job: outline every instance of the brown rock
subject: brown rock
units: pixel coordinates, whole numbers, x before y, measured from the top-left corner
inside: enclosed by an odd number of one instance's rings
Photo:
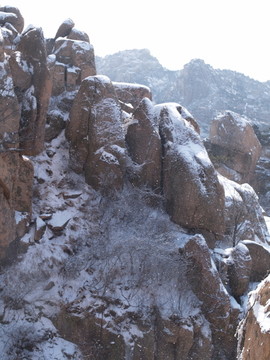
[[[85,41],[81,41],[68,39],[58,39],[55,43],[55,48],[54,53],[56,56],[56,60],[61,63],[71,66],[77,67],[81,69],[81,80],[88,76],[96,75],[95,57],[94,53],[94,49],[92,45]]]
[[[29,160],[21,157],[18,152],[7,151],[0,153],[0,230],[0,258],[5,257],[5,251],[11,242],[16,239],[16,235],[23,236],[27,228],[28,221],[30,220],[32,207],[32,193],[33,171],[33,167]],[[18,220],[16,224],[15,212],[22,213],[24,218],[22,222]]]
[[[144,98],[135,111],[133,117],[133,122],[128,127],[126,138],[127,147],[132,160],[136,163],[140,165],[138,174],[134,181],[137,186],[146,186],[158,192],[160,191],[161,183],[161,140],[158,131],[158,127],[155,123],[154,108],[151,102],[148,98]]]
[[[20,88],[20,90],[24,90],[28,89],[31,85],[32,76],[29,68],[26,62],[22,59],[22,55],[20,52],[16,51],[17,52],[12,53],[9,59],[9,63],[12,75],[13,82],[16,87]]]
[[[268,360],[270,357],[270,334],[269,319],[270,311],[269,307],[270,289],[269,275],[251,295],[249,299],[249,309],[244,319],[241,323],[241,326],[238,332],[239,342],[238,344],[239,350],[237,358],[243,360],[255,360],[253,359]]]
[[[247,291],[249,284],[252,265],[252,260],[248,249],[243,243],[239,243],[236,247],[232,248],[228,262],[228,271],[229,285],[233,296],[238,299]]]
[[[46,223],[40,218],[42,217],[38,217],[36,220],[35,227],[35,232],[34,239],[36,242],[40,241],[46,230]]]
[[[31,161],[25,157],[20,156],[18,160],[18,172],[15,191],[14,196],[14,207],[16,211],[22,212],[26,212],[30,214],[32,213],[32,202],[33,186],[34,170],[33,165]]]
[[[195,229],[204,233],[208,233],[207,240],[210,246],[214,246],[215,238],[210,238],[209,233],[213,234],[218,237],[222,236],[224,232],[224,190],[218,179],[217,174],[198,135],[180,114],[175,103],[156,106],[157,116],[160,122],[160,132],[163,144],[163,188],[167,210],[174,222],[188,228]]]
[[[0,19],[0,24],[3,25],[7,22],[8,22],[13,25],[16,30],[20,33],[23,31],[24,25],[24,20],[18,8],[11,6],[2,6],[1,8],[0,6],[1,17],[0,15],[1,21]]]
[[[123,184],[123,176],[125,169],[125,152],[124,135],[121,120],[121,110],[112,84],[108,78],[104,76],[87,77],[82,83],[79,91],[74,101],[70,116],[70,122],[67,129],[66,135],[71,144],[70,147],[70,164],[75,172],[85,172],[86,181],[95,188],[106,192],[121,188]]]
[[[210,252],[203,237],[199,235],[195,235],[194,237],[189,239],[187,243],[179,251],[184,254],[188,262],[187,276],[192,289],[198,298],[202,303],[201,307],[204,315],[210,324],[215,352],[213,358],[218,359],[226,358],[230,359],[234,358],[236,347],[236,340],[234,334],[238,321],[238,317],[240,312],[240,308],[232,306],[229,296],[224,287],[217,271],[213,264]]]
[[[54,64],[51,70],[53,82],[52,92],[52,96],[57,96],[64,92],[66,88],[66,71],[67,67],[65,64],[57,62],[57,63]]]
[[[18,100],[14,92],[13,81],[11,75],[9,66],[7,62],[0,62],[0,71],[2,75],[0,81],[1,88],[0,105],[1,120],[0,135],[0,150],[3,151],[3,150],[13,148],[13,149],[18,148],[19,141],[18,137],[19,133],[20,113],[19,105]]]
[[[43,150],[45,133],[45,128],[46,116],[52,88],[52,83],[49,71],[47,65],[47,58],[45,41],[41,29],[32,27],[22,34],[18,47],[18,51],[22,52],[22,57],[32,66],[33,70],[32,82],[33,90],[29,90],[31,93],[30,100],[26,98],[30,96],[28,91],[25,95],[26,97],[25,101],[31,106],[24,108],[22,111],[21,129],[21,148],[23,149],[23,153],[29,155],[35,155],[39,153]]]
[[[71,18],[67,19],[61,24],[56,33],[55,38],[56,39],[60,37],[65,37],[69,35],[71,31],[75,24]]]
[[[253,176],[256,164],[260,156],[261,150],[261,145],[251,125],[248,120],[235,113],[230,111],[226,111],[213,120],[211,124],[209,142],[210,140],[211,152],[213,161],[216,167],[221,174],[230,179],[241,183],[250,182]]]
[[[200,130],[199,126],[197,122],[194,118],[188,111],[187,109],[182,106],[181,106],[178,104],[176,104],[177,109],[180,114],[194,129],[198,134],[200,134]]]
[[[264,246],[261,244],[249,240],[245,240],[241,242],[248,248],[252,260],[252,264],[250,277],[250,281],[259,281],[263,280],[268,273],[270,269],[270,253],[268,249]]]
[[[56,138],[65,127],[66,123],[64,114],[58,111],[49,111],[47,115],[46,127],[45,132],[45,141],[49,143],[52,139]]]
[[[118,99],[123,102],[128,104],[130,103],[135,108],[137,107],[143,98],[147,98],[151,100],[152,100],[152,94],[150,90],[147,86],[136,84],[125,83],[119,82],[113,82],[113,83]]]
[[[67,37],[68,37],[68,39],[74,40],[78,40],[88,42],[90,43],[89,36],[84,32],[77,29],[73,28]]]

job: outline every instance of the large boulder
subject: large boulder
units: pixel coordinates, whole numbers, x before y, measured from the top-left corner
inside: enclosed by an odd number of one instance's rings
[[[32,75],[32,81],[31,85],[27,90],[23,92],[22,107],[20,130],[20,145],[25,155],[35,155],[39,153],[43,150],[45,133],[46,116],[52,89],[52,83],[49,71],[47,65],[47,59],[46,46],[42,30],[39,28],[29,27],[22,35],[19,43],[16,49],[21,52],[23,58],[31,69]]]
[[[224,192],[223,187],[220,183],[216,172],[210,160],[202,142],[199,136],[192,125],[182,117],[176,104],[164,104],[156,106],[156,115],[160,124],[160,132],[163,145],[163,190],[166,201],[167,210],[174,222],[190,229],[196,229],[206,235],[210,246],[214,246],[215,240],[223,235],[224,231]]]
[[[242,183],[251,181],[254,174],[255,168],[261,152],[261,145],[256,135],[250,122],[245,118],[231,111],[226,111],[219,115],[212,121],[210,129],[209,144],[212,159],[218,171],[223,175],[232,180]]]
[[[270,250],[269,246],[265,246],[254,241],[246,240],[242,241],[242,243],[248,248],[252,261],[252,265],[251,269],[250,280],[255,282],[260,281],[261,281],[268,275],[270,268]]]
[[[56,39],[60,37],[64,37],[68,36],[75,25],[75,24],[72,19],[69,18],[64,21],[63,22],[59,27],[56,33],[55,38]]]
[[[80,73],[79,82],[85,78],[89,76],[96,75],[96,71],[94,50],[93,45],[86,41],[58,38],[55,43],[54,53],[56,57],[56,61],[66,65],[67,68],[72,67],[76,67],[80,69]]]
[[[121,82],[113,82],[113,84],[115,88],[116,93],[120,101],[124,103],[130,104],[135,108],[137,107],[143,98],[147,98],[151,100],[152,100],[152,94],[150,89],[146,86],[138,84],[125,83]]]
[[[137,186],[144,186],[160,193],[161,187],[161,159],[162,155],[161,150],[161,141],[158,130],[158,126],[155,122],[154,107],[152,103],[148,98],[144,98],[134,112],[131,124],[128,127],[126,137],[126,141],[129,154],[134,162],[139,165],[137,173],[133,181]]]
[[[78,40],[88,42],[90,43],[90,40],[88,34],[83,31],[79,30],[75,28],[73,28],[67,37],[69,39],[74,40]]]
[[[239,300],[240,296],[241,296],[247,291],[249,284],[252,265],[252,259],[249,251],[247,247],[243,243],[239,243],[236,247],[232,248],[228,251],[229,255],[227,260],[228,266],[228,272],[229,286],[232,294],[235,298]]]
[[[83,81],[73,104],[70,115],[70,121],[67,128],[66,135],[70,143],[70,165],[74,171],[85,174],[86,181],[96,189],[105,192],[110,192],[122,188],[125,169],[125,149],[124,134],[122,126],[122,120],[121,109],[111,81],[106,76],[95,76],[87,78]]]
[[[19,34],[20,33],[23,31],[24,25],[24,20],[18,8],[11,6],[1,6],[0,9],[0,25],[6,25],[6,23],[10,23],[16,30]]]

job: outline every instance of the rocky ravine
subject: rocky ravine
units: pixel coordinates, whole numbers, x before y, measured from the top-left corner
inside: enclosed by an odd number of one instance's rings
[[[0,202],[1,285],[0,290],[0,346],[2,358],[8,360],[23,359],[168,360],[235,359],[247,351],[249,343],[245,341],[248,319],[245,315],[245,301],[248,291],[264,278],[269,268],[268,233],[255,192],[248,184],[236,184],[217,173],[199,135],[199,127],[192,115],[177,103],[153,104],[151,90],[145,86],[113,82],[106,76],[96,75],[94,51],[87,35],[76,29],[72,20],[68,19],[59,28],[54,39],[44,39],[41,28],[28,27],[23,32],[23,19],[18,9],[7,6],[0,8],[2,41],[0,50],[2,93],[1,99]],[[235,334],[241,320],[238,346]],[[255,133],[249,133],[251,143],[256,143]]]

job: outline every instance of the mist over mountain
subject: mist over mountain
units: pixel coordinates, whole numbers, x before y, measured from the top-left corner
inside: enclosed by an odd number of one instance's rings
[[[270,120],[270,82],[260,82],[235,71],[215,69],[200,59],[193,59],[180,70],[174,71],[164,68],[155,57],[153,57],[147,49],[138,49],[121,51],[114,54],[96,58],[97,69],[98,73],[107,75],[114,81],[123,81],[143,84],[149,86],[153,93],[153,100],[157,103],[170,101],[175,101],[188,108],[190,112],[194,115],[200,125],[204,135],[208,134],[208,128],[209,124],[218,113],[225,110],[231,110],[247,117],[261,127],[269,126]]]

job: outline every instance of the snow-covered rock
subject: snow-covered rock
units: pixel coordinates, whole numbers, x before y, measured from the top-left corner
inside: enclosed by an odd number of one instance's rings
[[[110,192],[122,188],[123,184],[125,169],[125,160],[126,154],[121,109],[113,86],[110,80],[104,76],[87,77],[82,83],[79,91],[75,99],[70,115],[70,121],[67,128],[66,135],[70,142],[70,164],[73,170],[79,173],[84,172],[86,181],[96,189],[106,192]]]
[[[191,124],[182,117],[176,104],[156,105],[156,115],[160,124],[160,132],[163,145],[163,190],[167,205],[167,210],[173,221],[185,227],[192,229],[196,229],[206,235],[209,242],[210,246],[214,246],[215,242],[218,237],[222,237],[224,230],[224,190],[218,179],[217,174],[210,160],[202,142],[199,136]]]

